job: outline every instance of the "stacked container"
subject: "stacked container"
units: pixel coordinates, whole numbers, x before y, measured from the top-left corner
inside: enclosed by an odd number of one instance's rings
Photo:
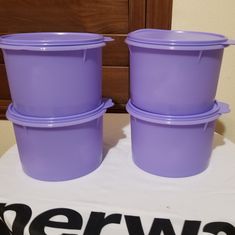
[[[0,42],[3,52],[11,95],[13,103],[8,107],[7,118],[13,122],[18,148],[23,169],[29,175],[40,180],[53,181],[67,180],[85,175],[97,168],[102,160],[102,117],[108,107],[112,106],[111,100],[102,100],[102,47],[111,39],[98,34],[86,33],[27,33],[23,34],[15,34],[2,36]]]
[[[130,53],[130,93],[131,99],[127,105],[127,109],[131,116],[132,146],[133,160],[142,169],[153,174],[169,177],[183,177],[197,174],[205,170],[208,166],[212,148],[212,143],[215,124],[215,120],[223,113],[229,112],[228,105],[215,101],[215,98],[224,48],[235,42],[228,39],[222,35],[209,33],[185,31],[157,30],[158,29],[141,29],[128,34],[126,41],[129,47]]]

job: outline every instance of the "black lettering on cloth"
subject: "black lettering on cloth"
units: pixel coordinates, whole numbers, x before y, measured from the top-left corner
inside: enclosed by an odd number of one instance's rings
[[[63,229],[80,230],[82,226],[83,222],[82,216],[77,212],[71,209],[63,208],[55,208],[57,209],[52,209],[44,212],[37,216],[32,222],[29,228],[29,231],[30,235],[47,235],[45,232],[45,227],[47,227]],[[68,222],[51,221],[50,219],[54,217],[59,215],[67,217],[68,221]],[[68,233],[63,233],[63,235],[77,235],[77,232],[76,234]]]
[[[183,229],[181,235],[198,235],[199,229],[200,229],[201,221],[192,221],[186,220],[184,224]]]
[[[170,220],[168,219],[163,219],[155,218],[153,222],[149,233],[147,234],[150,235],[158,235],[162,234],[163,231],[164,235],[176,235]],[[126,215],[125,218],[129,234],[130,235],[145,235],[143,229],[140,217],[138,216],[132,216]]]
[[[206,224],[203,229],[204,232],[210,233],[216,235],[220,232],[224,232],[227,235],[235,235],[235,228],[232,224],[225,222],[212,222],[207,224]]]
[[[144,235],[144,231],[142,225],[141,220],[139,216],[135,216],[125,215],[125,219],[127,227],[129,234],[130,235]]]
[[[151,229],[149,233],[149,235],[159,235],[163,232],[164,235],[176,235],[171,222],[170,219],[167,219],[155,218],[152,225]]]
[[[91,212],[88,222],[83,235],[99,235],[104,227],[109,224],[120,224],[122,215],[120,214],[112,214],[106,217],[105,218],[105,213],[101,212]]]
[[[2,223],[0,225],[0,231],[2,230],[6,232],[6,231],[3,224],[3,222],[6,226],[4,218],[4,213],[7,211],[14,211],[16,214],[12,226],[12,230],[11,232],[8,227],[8,231],[13,235],[24,235],[24,231],[25,227],[29,221],[31,217],[32,213],[32,211],[30,207],[24,204],[15,204],[7,205],[7,207],[5,203],[0,203],[0,218],[2,221]]]
[[[0,220],[0,234],[3,235],[12,235],[11,231],[9,229],[5,223],[1,218]]]

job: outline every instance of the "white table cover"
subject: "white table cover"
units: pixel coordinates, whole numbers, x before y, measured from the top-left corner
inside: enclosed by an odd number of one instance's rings
[[[184,178],[166,178],[152,175],[141,170],[132,162],[129,118],[127,114],[106,114],[104,120],[104,145],[105,159],[99,168],[87,176],[69,181],[61,182],[44,182],[33,179],[24,174],[21,167],[16,146],[11,147],[0,159],[0,235],[12,234],[17,235],[29,234],[34,235],[44,234],[51,235],[73,235],[77,234],[92,235],[100,234],[105,235],[176,235],[180,234],[185,235],[211,234],[226,235],[235,235],[235,144],[215,133],[212,157],[209,168],[202,173],[195,176]]]

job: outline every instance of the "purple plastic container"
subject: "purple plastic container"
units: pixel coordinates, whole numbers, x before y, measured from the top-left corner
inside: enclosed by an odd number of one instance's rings
[[[150,29],[143,29],[129,33],[126,42],[129,46],[130,52],[130,94],[132,102],[137,107],[146,111],[168,115],[187,115],[205,112],[213,107],[220,70],[223,53],[223,49],[227,46],[235,43],[235,41],[229,40],[222,35],[208,33],[184,31],[177,31]]]
[[[7,112],[7,118],[13,122],[14,129],[18,148],[21,162],[24,172],[28,175],[34,178],[45,181],[62,181],[80,177],[85,175],[93,171],[101,164],[102,158],[103,141],[102,128],[103,115],[106,111],[107,108],[112,106],[111,100],[108,100],[101,103],[99,107],[89,112],[77,115],[57,118],[39,118],[21,115],[14,110],[13,105],[10,105]]]
[[[21,114],[40,117],[53,117],[73,115],[89,111],[100,105],[102,100],[102,48],[106,42],[113,39],[97,34],[87,33],[26,33],[20,34],[5,35],[0,38],[0,46],[3,50],[4,57],[9,85],[14,107]]]
[[[131,116],[132,155],[136,165],[145,171],[157,175],[167,177],[185,177],[197,174],[205,170],[208,166],[212,149],[212,144],[215,125],[215,120],[223,113],[229,112],[228,105],[223,103],[215,102],[213,107],[210,111],[200,114],[188,116],[172,116],[160,115],[144,111],[137,108],[129,101],[126,107]]]

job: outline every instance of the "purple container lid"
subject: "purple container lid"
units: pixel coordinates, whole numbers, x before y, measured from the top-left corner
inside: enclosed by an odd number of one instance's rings
[[[138,119],[153,123],[168,125],[192,125],[203,124],[208,123],[215,120],[221,115],[225,113],[231,112],[230,111],[228,104],[227,104],[220,102],[215,101],[213,107],[213,108],[206,112],[198,114],[190,115],[178,116],[168,115],[164,115],[155,113],[147,112],[143,110],[139,109],[131,103],[130,99],[126,107],[127,111],[134,117],[138,118]]]
[[[95,47],[104,46],[106,41],[112,41],[112,39],[108,37],[104,37],[103,35],[92,33],[68,32],[36,32],[34,33],[24,33],[4,35],[0,37],[0,46],[4,49],[8,49],[43,50],[56,50],[65,48],[69,48],[73,47],[77,48],[86,47],[90,48]]]
[[[9,120],[16,124],[23,126],[39,128],[48,128],[63,127],[81,124],[84,123],[97,119],[105,113],[107,108],[108,108],[114,105],[111,99],[103,99],[101,105],[91,111],[76,115],[67,116],[63,117],[49,118],[41,118],[30,116],[26,116],[19,113],[14,109],[13,104],[10,104],[7,111],[6,115]]]
[[[163,48],[167,46],[171,49],[181,49],[179,48],[185,49],[187,48],[193,50],[200,48],[207,49],[220,48],[224,48],[224,47],[234,43],[234,41],[228,39],[224,36],[219,34],[202,32],[185,31],[177,30],[170,30],[148,29],[142,29],[131,32],[127,35],[126,43],[130,45],[147,47],[152,48],[161,48],[161,46],[165,46]]]

